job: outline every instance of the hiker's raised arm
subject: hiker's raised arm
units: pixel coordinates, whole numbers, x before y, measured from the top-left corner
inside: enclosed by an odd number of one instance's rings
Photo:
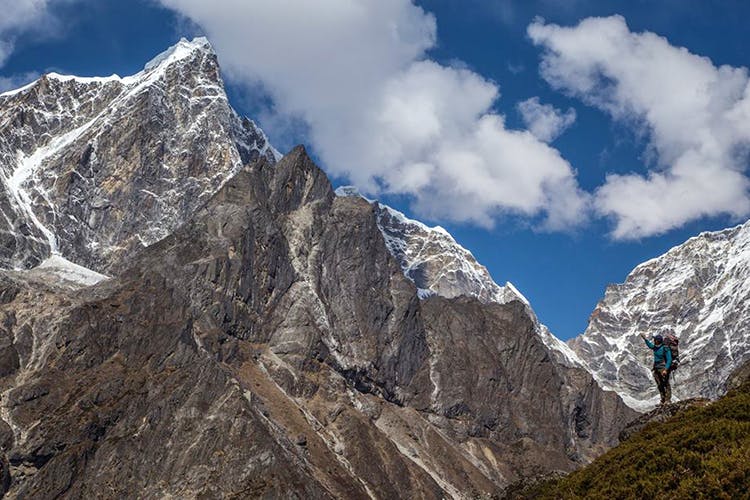
[[[655,345],[651,342],[649,341],[645,335],[641,333],[640,335],[643,339],[647,346],[651,349],[655,349]]]

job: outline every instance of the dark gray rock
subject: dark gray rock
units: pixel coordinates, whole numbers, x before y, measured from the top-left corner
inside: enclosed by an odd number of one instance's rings
[[[25,91],[0,98],[0,112],[16,126],[0,129],[0,151],[11,179],[26,158],[43,151],[28,177],[23,169],[8,185],[0,207],[9,218],[2,267],[26,267],[45,259],[56,244],[65,258],[112,275],[94,286],[62,278],[47,268],[0,271],[0,481],[10,496],[32,498],[146,497],[213,498],[454,498],[498,495],[509,482],[555,470],[572,470],[613,444],[623,423],[635,416],[615,394],[603,392],[584,370],[560,362],[545,343],[531,309],[518,300],[487,304],[468,297],[419,299],[419,291],[390,252],[378,223],[377,208],[360,198],[336,197],[326,176],[299,146],[279,161],[250,121],[240,121],[225,101],[215,56],[202,41],[182,44],[153,63],[136,79],[81,80],[50,75]],[[59,104],[69,116],[42,112]],[[465,281],[451,280],[451,291]]]
[[[734,370],[727,380],[726,385],[726,390],[729,391],[737,389],[744,384],[750,381],[750,360]]]

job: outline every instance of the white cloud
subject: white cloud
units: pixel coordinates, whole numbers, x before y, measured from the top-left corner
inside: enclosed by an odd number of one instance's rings
[[[273,99],[275,114],[301,119],[309,126],[310,140],[330,173],[347,177],[365,191],[413,195],[416,207],[423,215],[491,225],[496,217],[509,213],[544,218],[547,227],[562,228],[583,220],[588,197],[579,190],[572,167],[553,149],[526,131],[507,130],[502,116],[491,111],[500,91],[496,84],[458,65],[444,66],[426,59],[426,52],[437,43],[435,18],[408,0],[323,0],[312,2],[301,0],[160,0],[200,25],[211,39],[230,79],[252,86],[261,85]]]
[[[2,16],[0,16],[0,66],[2,66],[13,51],[14,46],[17,35],[24,31],[32,29],[39,29],[40,24],[47,24],[50,18],[48,10],[48,6],[51,0],[0,0],[0,12],[2,12]]]
[[[564,113],[552,106],[547,104],[541,104],[538,97],[533,97],[517,104],[517,108],[530,132],[540,140],[546,142],[551,142],[560,135],[576,121],[576,113],[574,109],[570,108]]]
[[[607,112],[615,119],[631,125],[649,139],[649,155],[656,160],[647,174],[610,175],[595,196],[595,206],[601,214],[614,217],[617,222],[613,235],[617,238],[637,238],[662,233],[702,217],[726,214],[736,217],[746,216],[750,213],[749,182],[746,174],[750,141],[750,88],[747,68],[714,65],[711,60],[670,44],[666,39],[650,32],[632,33],[621,16],[590,18],[569,29],[537,20],[529,26],[528,33],[535,44],[545,48],[540,73],[553,86]]]

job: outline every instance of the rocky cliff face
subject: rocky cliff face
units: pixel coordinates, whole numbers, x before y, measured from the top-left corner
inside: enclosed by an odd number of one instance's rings
[[[0,268],[31,268],[55,254],[104,274],[112,272],[133,252],[168,235],[247,162],[263,156],[271,161],[277,157],[262,132],[250,120],[240,119],[228,104],[219,72],[216,56],[205,38],[189,42],[184,40],[149,63],[141,73],[128,77],[86,78],[49,74],[22,89],[0,94]]]
[[[704,233],[691,239],[661,256],[636,267],[622,284],[609,286],[603,299],[592,314],[588,328],[582,336],[572,340],[570,344],[604,388],[617,391],[631,407],[643,410],[653,407],[658,401],[658,395],[650,371],[652,355],[639,336],[640,333],[650,336],[669,328],[674,330],[680,340],[681,366],[673,375],[673,396],[679,399],[698,397],[715,398],[724,393],[726,381],[731,372],[750,358],[750,309],[750,222],[740,226],[717,232]]]
[[[516,299],[524,303],[535,325],[534,329],[559,364],[588,370],[604,389],[616,391],[632,408],[642,411],[652,409],[659,399],[650,371],[651,353],[643,344],[639,334],[652,335],[670,327],[681,338],[682,366],[674,375],[674,396],[679,399],[701,397],[714,399],[725,392],[727,378],[733,369],[750,359],[750,336],[746,335],[750,252],[750,223],[715,233],[705,233],[672,250],[663,256],[638,266],[622,285],[611,285],[593,314],[587,332],[565,345],[537,320],[530,304],[511,283],[501,286],[496,284],[486,269],[441,227],[430,228],[379,202],[368,200],[372,205],[387,246],[407,277],[414,282],[423,298],[435,295],[450,298],[462,296],[475,297],[485,303],[507,303]],[[336,191],[339,196],[361,196],[354,188],[344,187]]]
[[[479,263],[470,251],[463,247],[442,227],[429,227],[419,221],[407,217],[402,213],[382,203],[364,198],[354,186],[344,186],[336,190],[337,196],[349,196],[365,199],[372,205],[376,215],[378,225],[389,251],[399,263],[405,275],[417,286],[420,297],[425,298],[436,295],[447,298],[466,296],[476,298],[482,302],[505,304],[515,300],[525,304],[527,313],[534,323],[534,329],[559,363],[572,367],[585,367],[574,352],[550,332],[547,327],[539,322],[529,301],[509,281],[502,287],[495,282],[486,267]]]
[[[53,285],[29,271],[5,272],[2,285],[3,342],[2,417],[6,423],[4,456],[11,495],[49,497],[58,495],[87,496],[105,489],[113,495],[136,491],[146,496],[256,495],[318,497],[408,496],[434,498],[497,492],[515,477],[551,469],[568,470],[612,441],[611,428],[620,428],[629,415],[619,399],[591,384],[580,390],[567,384],[572,377],[549,356],[521,302],[488,306],[472,298],[419,300],[416,290],[387,250],[370,205],[358,199],[335,198],[323,173],[313,166],[302,150],[296,150],[275,167],[265,161],[241,171],[187,224],[134,258],[125,273],[90,288]]]
[[[138,495],[143,497],[462,498],[496,494],[518,477],[577,467],[613,444],[620,429],[634,415],[614,393],[602,391],[584,370],[562,362],[546,344],[528,304],[515,295],[502,303],[467,294],[422,294],[392,252],[378,209],[361,198],[335,196],[326,177],[299,147],[279,161],[260,131],[240,121],[226,103],[212,52],[203,40],[181,43],[131,78],[85,79],[52,76],[0,99],[0,113],[22,106],[32,116],[46,84],[87,88],[99,96],[86,105],[59,103],[72,118],[77,105],[92,113],[40,133],[42,147],[12,126],[1,130],[5,145],[19,139],[26,149],[9,147],[1,201],[9,226],[5,267],[0,276],[0,485],[10,496],[40,498]],[[15,174],[26,156],[43,148],[28,175]],[[98,165],[76,192],[83,165]],[[83,164],[77,153],[94,148]],[[109,201],[96,210],[98,195]]]
[[[514,300],[526,300],[510,283],[503,287],[496,284],[485,267],[480,264],[468,250],[460,246],[448,232],[441,227],[429,227],[418,221],[408,218],[402,213],[384,204],[364,198],[355,187],[346,186],[336,189],[337,196],[361,197],[371,203],[375,212],[378,225],[389,251],[399,263],[404,273],[417,287],[422,297],[434,295],[450,298],[466,295],[475,297],[483,301],[504,303]]]

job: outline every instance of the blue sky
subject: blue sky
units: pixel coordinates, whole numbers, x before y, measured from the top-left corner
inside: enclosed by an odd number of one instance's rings
[[[47,70],[83,75],[132,74],[180,37],[206,33],[218,51],[234,107],[260,122],[280,150],[304,142],[337,184],[354,183],[411,216],[446,227],[500,282],[511,281],[528,297],[541,320],[564,340],[581,333],[607,284],[622,281],[634,266],[703,231],[720,229],[748,219],[746,177],[749,122],[741,119],[750,107],[741,95],[748,64],[746,26],[750,5],[739,1],[598,1],[422,0],[415,5],[406,0],[375,2],[289,2],[249,1],[236,8],[229,1],[203,2],[196,0],[128,1],[50,0],[9,2],[0,30],[0,86],[11,87]],[[557,118],[575,112],[573,123],[554,122],[549,136],[533,138],[534,117]],[[709,96],[702,106],[674,99],[682,93]],[[537,114],[525,119],[518,106],[526,100]],[[362,15],[348,5],[369,5]]]

